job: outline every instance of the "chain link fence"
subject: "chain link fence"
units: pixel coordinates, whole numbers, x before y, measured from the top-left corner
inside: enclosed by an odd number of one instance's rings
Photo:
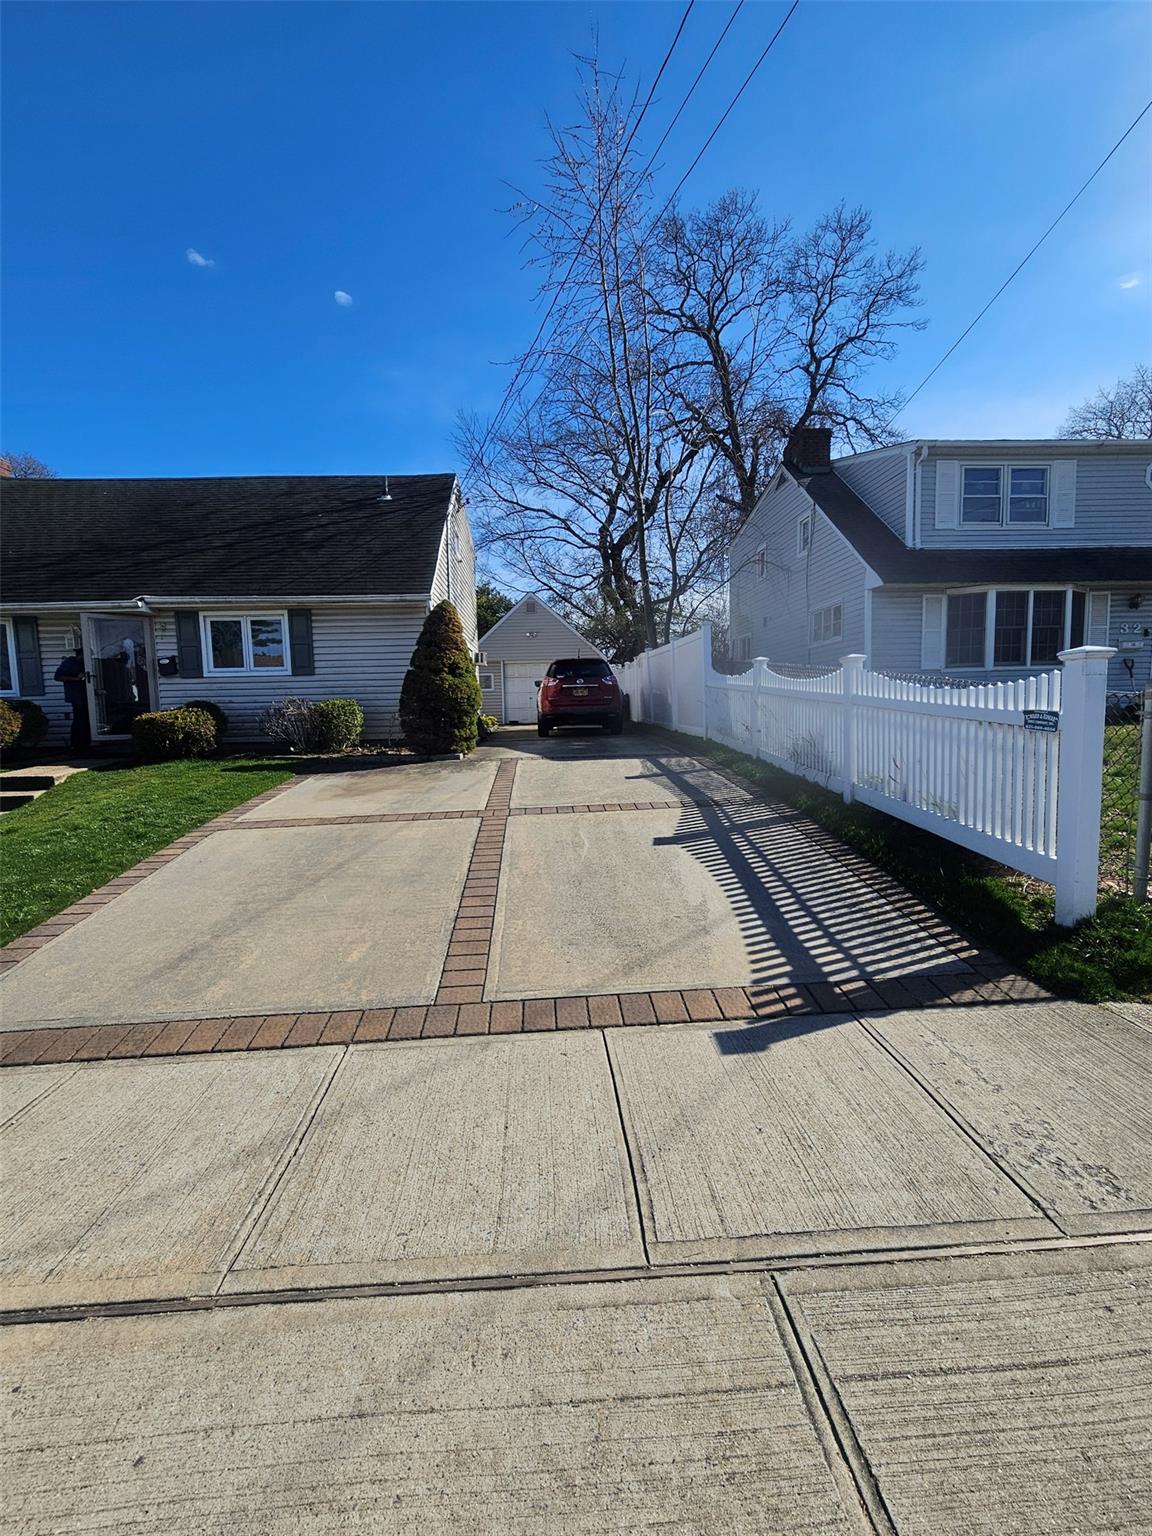
[[[1101,889],[1132,894],[1137,848],[1143,695],[1141,690],[1111,692],[1107,695],[1102,776],[1100,879]]]

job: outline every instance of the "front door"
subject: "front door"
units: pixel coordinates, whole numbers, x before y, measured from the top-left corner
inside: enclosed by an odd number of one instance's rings
[[[151,619],[130,615],[90,615],[85,618],[85,655],[89,692],[92,735],[95,740],[126,737],[130,732],[132,719],[153,707]]]

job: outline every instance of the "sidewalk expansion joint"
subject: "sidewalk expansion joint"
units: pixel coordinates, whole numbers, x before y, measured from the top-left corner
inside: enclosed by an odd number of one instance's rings
[[[79,1322],[101,1317],[132,1317],[209,1311],[227,1308],[479,1292],[496,1292],[554,1286],[690,1279],[756,1274],[769,1278],[797,1272],[909,1262],[930,1263],[1109,1247],[1135,1247],[1152,1244],[1152,1232],[1142,1231],[1075,1237],[1041,1237],[916,1248],[902,1247],[757,1258],[535,1272],[528,1271],[424,1280],[367,1282],[359,1284],[226,1292],[210,1291],[188,1296],[58,1304],[0,1310],[0,1327]]]

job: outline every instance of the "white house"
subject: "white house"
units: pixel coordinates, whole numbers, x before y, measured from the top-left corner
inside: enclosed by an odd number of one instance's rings
[[[523,598],[478,640],[481,662],[479,671],[485,711],[504,723],[535,724],[537,688],[550,662],[561,658],[592,657],[608,660],[598,648],[534,593]]]
[[[832,459],[828,429],[805,429],[789,442],[782,465],[737,536],[730,552],[730,612],[735,655],[746,662],[760,655],[780,662],[835,665],[843,654],[864,653],[875,670],[948,676],[952,682],[996,682],[1051,668],[1062,650],[1088,643],[1115,647],[1108,678],[1112,690],[1137,691],[1152,679],[1152,445],[1147,440],[913,441]]]
[[[228,714],[232,739],[258,738],[261,711],[281,696],[354,697],[363,707],[367,740],[394,737],[400,688],[424,618],[445,597],[458,609],[470,648],[476,648],[475,559],[467,517],[454,473],[424,475],[3,481],[3,606],[0,615],[0,693],[34,699],[48,714],[53,739],[67,734],[71,711],[54,673],[64,657],[82,651],[95,742],[126,741],[134,714],[198,700],[212,700]]]

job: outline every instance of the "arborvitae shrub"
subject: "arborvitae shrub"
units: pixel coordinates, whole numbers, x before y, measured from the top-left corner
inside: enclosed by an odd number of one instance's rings
[[[471,752],[477,744],[477,719],[483,702],[476,671],[456,609],[448,600],[440,602],[426,618],[402,686],[399,713],[406,744],[417,754],[428,755]]]

